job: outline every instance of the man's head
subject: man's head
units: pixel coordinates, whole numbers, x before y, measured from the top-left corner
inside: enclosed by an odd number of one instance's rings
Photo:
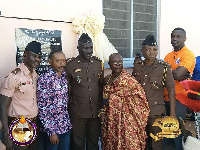
[[[49,63],[55,72],[60,74],[63,70],[64,71],[66,64],[66,59],[65,54],[61,51],[54,51],[50,53],[49,58]]]
[[[181,49],[183,46],[184,48],[185,43],[184,43],[186,40],[186,31],[184,29],[180,28],[176,28],[172,31],[171,36],[171,43],[174,48],[175,51],[177,51]]]
[[[26,66],[31,69],[32,68],[37,68],[39,65],[41,61],[41,43],[34,41],[33,41],[29,43],[28,44],[26,47],[23,55],[24,59],[23,61]]]
[[[88,34],[83,33],[80,37],[78,41],[78,46],[77,46],[79,53],[79,54],[83,59],[88,60],[90,59],[93,53],[93,44],[91,39],[88,35]]]
[[[109,63],[110,68],[112,71],[112,73],[121,73],[121,72],[123,68],[123,57],[118,53],[114,53],[109,56],[109,60],[108,65]]]
[[[150,61],[153,60],[151,61],[155,60],[156,56],[157,57],[158,52],[158,48],[157,43],[154,36],[152,35],[148,35],[145,39],[142,44],[142,50],[141,50],[145,59]]]

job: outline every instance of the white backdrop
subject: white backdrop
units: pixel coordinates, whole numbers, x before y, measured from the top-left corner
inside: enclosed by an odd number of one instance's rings
[[[170,52],[173,48],[171,45],[171,32],[174,28],[179,27],[186,29],[187,39],[185,43],[188,48],[194,52],[195,56],[200,56],[200,50],[199,46],[200,40],[200,15],[199,17],[200,11],[200,1],[198,0],[161,0],[161,10],[160,39],[160,58],[164,58],[166,54]]]
[[[102,0],[16,0],[0,0],[0,6],[1,16],[12,17],[30,18],[37,19],[53,20],[58,21],[71,21],[74,17],[86,15],[89,11],[95,10],[102,13]],[[11,71],[16,67],[16,57],[15,34],[15,28],[43,29],[50,30],[62,30],[62,47],[65,54],[67,58],[77,55],[77,43],[78,35],[73,32],[71,23],[64,23],[45,21],[30,20],[18,19],[13,19],[0,17],[0,53],[1,51],[0,60],[0,81]]]

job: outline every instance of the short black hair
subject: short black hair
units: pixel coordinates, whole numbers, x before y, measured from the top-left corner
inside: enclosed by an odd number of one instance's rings
[[[57,53],[63,53],[63,51],[59,50],[55,50],[57,51],[51,51],[49,55],[49,59],[51,60],[54,54]]]
[[[118,53],[112,53],[109,57],[109,63],[110,61],[110,60],[113,55],[117,55],[121,56],[122,60],[124,58]]]
[[[178,30],[183,32],[185,37],[186,37],[186,31],[182,28],[178,27],[176,28],[171,32]]]
[[[78,42],[85,43],[92,43],[92,40],[87,33],[83,33],[80,37],[78,41]]]

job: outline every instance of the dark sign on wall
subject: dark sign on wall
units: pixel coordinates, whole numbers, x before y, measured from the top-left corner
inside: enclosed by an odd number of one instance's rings
[[[42,45],[42,61],[40,65],[36,70],[36,71],[40,74],[48,70],[49,65],[48,62],[48,57],[51,51],[60,50],[62,50],[61,35],[61,31],[57,30],[52,30],[34,29],[20,28],[16,28],[15,32],[16,38],[16,42],[17,50],[16,59],[17,67],[23,60],[23,54],[26,46],[29,42],[33,41],[37,41],[41,43]]]

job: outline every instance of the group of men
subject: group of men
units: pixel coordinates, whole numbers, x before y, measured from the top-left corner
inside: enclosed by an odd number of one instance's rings
[[[54,51],[50,53],[49,59],[50,69],[39,77],[36,73],[34,69],[39,66],[41,59],[41,43],[33,41],[26,46],[23,63],[9,74],[2,82],[0,92],[0,115],[4,130],[4,142],[8,150],[13,149],[13,146],[17,149],[35,149],[38,144],[39,135],[33,143],[27,146],[15,146],[12,143],[7,132],[9,124],[15,119],[22,115],[31,119],[36,125],[40,124],[42,132],[37,132],[43,134],[44,144],[44,148],[48,150],[66,150],[70,149],[75,150],[85,150],[85,145],[87,150],[99,150],[98,142],[100,134],[101,124],[98,116],[102,101],[103,91],[103,84],[104,72],[101,60],[93,56],[93,44],[91,38],[86,34],[82,34],[79,39],[77,48],[79,52],[78,57],[69,59],[66,63],[66,57],[62,51]],[[150,109],[150,113],[147,125],[147,134],[153,133],[154,135],[161,130],[157,127],[152,127],[154,120],[167,114],[178,118],[180,116],[184,119],[186,113],[187,107],[183,105],[177,100],[175,95],[183,91],[178,82],[188,77],[188,75],[192,75],[195,64],[195,55],[185,46],[186,34],[185,30],[181,28],[175,28],[171,34],[171,44],[175,49],[165,57],[164,61],[156,59],[158,52],[158,46],[153,35],[148,35],[142,44],[142,52],[145,59],[135,61],[132,74],[144,88]],[[162,141],[155,142],[149,137],[146,143],[146,149],[162,150]],[[175,139],[176,149],[182,149],[181,136]],[[169,101],[164,101],[164,99]]]

